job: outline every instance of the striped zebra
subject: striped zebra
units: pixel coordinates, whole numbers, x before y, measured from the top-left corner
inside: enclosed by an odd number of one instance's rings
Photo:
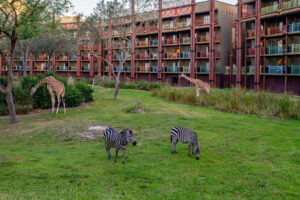
[[[125,165],[125,153],[128,143],[131,143],[134,147],[137,143],[135,139],[131,129],[125,129],[120,132],[112,128],[108,128],[103,132],[103,136],[107,153],[108,153],[108,159],[109,161],[111,157],[110,152],[110,148],[114,147],[115,148],[116,148],[115,158],[114,162],[116,163],[119,149],[120,150],[123,150],[123,165]]]
[[[195,132],[189,129],[182,127],[173,127],[171,131],[171,146],[172,154],[177,153],[176,150],[176,145],[178,142],[179,141],[183,143],[188,143],[188,154],[190,157],[190,151],[192,145],[192,153],[195,154],[196,158],[196,160],[199,160],[199,156],[200,150],[199,148],[197,136]]]

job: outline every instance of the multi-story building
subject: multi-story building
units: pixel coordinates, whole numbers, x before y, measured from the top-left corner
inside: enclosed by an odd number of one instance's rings
[[[259,88],[275,92],[292,92],[296,94],[300,94],[300,9],[300,0],[239,0],[238,5],[238,11],[241,17],[241,21],[242,25],[245,30],[244,45],[244,63],[236,66],[241,69],[242,72],[247,72],[242,74],[241,79],[242,83],[248,87],[259,89]]]
[[[153,11],[152,17],[146,26],[138,27],[135,34],[136,40],[135,45],[128,44],[128,46],[134,54],[130,53],[135,58],[129,57],[125,64],[125,66],[118,66],[118,57],[124,55],[119,55],[118,50],[118,44],[109,42],[114,40],[114,37],[119,37],[109,34],[115,31],[104,23],[102,28],[103,56],[109,58],[112,51],[112,61],[116,67],[115,70],[122,67],[123,80],[129,79],[149,81],[160,81],[167,82],[173,85],[188,85],[188,81],[180,80],[179,75],[184,72],[192,77],[201,79],[205,81],[215,83],[216,86],[223,87],[224,74],[226,65],[229,65],[229,56],[231,48],[231,25],[226,11],[230,10],[235,18],[236,12],[236,7],[225,3],[212,1],[213,5],[208,1],[197,3],[194,1],[186,1],[188,3],[174,7],[163,5],[161,10]],[[110,76],[111,72],[105,63],[101,74]],[[215,35],[212,41],[211,34]],[[130,28],[130,20],[127,25]],[[139,16],[137,16],[137,23],[139,20]],[[209,54],[213,54],[212,58]],[[213,16],[214,20],[211,20]]]

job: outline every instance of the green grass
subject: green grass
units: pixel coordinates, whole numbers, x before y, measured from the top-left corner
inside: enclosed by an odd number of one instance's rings
[[[293,120],[283,120],[250,115],[227,113],[197,106],[185,105],[151,96],[149,92],[129,90],[121,90],[118,100],[112,101],[113,91],[109,92],[96,93],[94,98],[98,101],[88,108],[80,110],[76,109],[69,110],[65,117],[61,111],[59,115],[47,114],[19,118],[21,122],[15,125],[9,125],[9,119],[0,119],[0,199],[181,199],[218,199],[222,200],[233,199],[300,199],[300,193],[300,122]],[[118,129],[127,128],[133,128],[139,145],[134,147],[130,145],[126,153],[126,167],[122,165],[120,153],[117,164],[107,160],[103,140],[86,140],[75,137],[77,132],[86,131],[88,127],[95,125],[108,125]],[[170,141],[170,129],[174,126],[184,126],[196,131],[202,148],[199,161],[187,156],[187,146],[179,143],[177,147],[178,154],[171,156]],[[149,112],[145,114],[126,113],[127,109],[135,105],[135,100],[141,100],[143,105]]]

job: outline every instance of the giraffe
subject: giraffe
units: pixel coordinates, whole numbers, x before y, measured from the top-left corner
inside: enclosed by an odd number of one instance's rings
[[[57,109],[56,114],[58,113],[60,105],[61,99],[62,97],[62,100],[64,108],[64,114],[66,114],[65,103],[65,97],[64,99],[65,91],[65,87],[63,83],[57,80],[51,76],[48,76],[37,83],[31,90],[30,96],[31,95],[33,95],[40,86],[44,84],[47,84],[47,88],[50,94],[52,103],[52,114],[55,110],[55,96],[54,91],[56,94],[58,103],[57,105]]]
[[[180,77],[182,77],[186,79],[195,85],[196,91],[196,96],[199,97],[199,92],[201,89],[206,91],[209,95],[210,91],[210,85],[207,83],[198,79],[193,79],[189,77],[188,78],[185,74],[181,74]]]

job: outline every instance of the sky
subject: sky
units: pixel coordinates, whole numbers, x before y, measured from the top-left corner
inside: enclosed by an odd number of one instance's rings
[[[71,0],[75,8],[66,15],[71,15],[75,14],[72,12],[81,13],[82,13],[87,16],[91,13],[93,12],[93,8],[95,7],[97,2],[99,2],[99,0]],[[236,4],[237,0],[218,0],[220,1],[232,4]]]

